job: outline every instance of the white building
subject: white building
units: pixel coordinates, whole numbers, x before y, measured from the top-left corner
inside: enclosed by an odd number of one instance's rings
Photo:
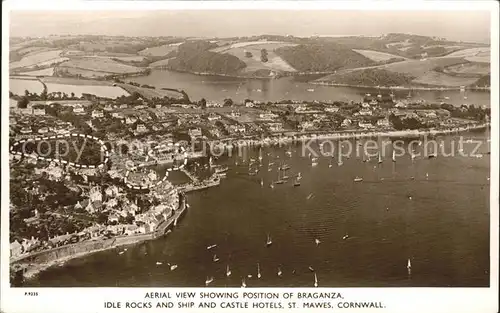
[[[45,108],[36,108],[34,109],[33,110],[33,114],[38,116],[42,116],[45,115],[46,111],[45,113]]]
[[[148,131],[148,130],[144,124],[137,124],[136,131],[140,133],[143,133]]]
[[[84,108],[81,104],[78,104],[73,107],[73,113],[78,114],[83,114],[85,113]]]
[[[338,107],[332,106],[327,107],[325,108],[325,112],[334,113],[335,113],[339,112],[340,108]]]
[[[104,116],[104,114],[102,110],[93,110],[92,113],[92,118],[103,118]]]
[[[371,116],[373,114],[372,111],[372,110],[366,108],[362,108],[359,112],[359,115],[364,116]]]
[[[377,121],[377,125],[383,127],[389,127],[390,125],[389,119],[388,118],[384,118],[382,119],[381,119]]]
[[[191,138],[201,137],[202,135],[202,130],[199,128],[194,128],[189,130],[189,134]]]
[[[278,132],[283,130],[283,126],[282,123],[269,123],[267,124],[270,130],[270,131],[274,132]]]

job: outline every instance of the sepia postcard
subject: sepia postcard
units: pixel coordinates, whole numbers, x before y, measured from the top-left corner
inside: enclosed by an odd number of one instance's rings
[[[383,312],[498,312],[498,169],[499,151],[498,4],[494,1],[358,1],[251,1],[3,1],[2,84],[1,313],[43,312],[218,312],[224,309],[264,312],[294,311]]]

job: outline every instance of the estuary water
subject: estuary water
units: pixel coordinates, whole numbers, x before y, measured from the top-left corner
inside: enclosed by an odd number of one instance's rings
[[[214,277],[211,287],[239,287],[244,277],[248,287],[313,287],[315,271],[320,287],[470,287],[489,286],[490,216],[489,212],[490,170],[489,149],[485,131],[462,134],[467,138],[476,138],[483,143],[478,151],[482,156],[473,157],[458,155],[447,157],[440,155],[434,158],[400,156],[393,163],[390,151],[380,164],[376,158],[363,163],[363,156],[352,156],[339,165],[337,157],[320,156],[315,167],[307,154],[302,156],[302,146],[251,148],[242,156],[221,156],[215,163],[228,166],[227,176],[219,186],[186,195],[190,208],[173,232],[162,238],[131,246],[122,255],[123,247],[89,255],[46,270],[24,284],[28,286],[133,287],[157,286],[204,287],[207,277]],[[277,178],[280,163],[291,166],[285,174],[290,177],[286,183],[270,186]],[[437,137],[448,154],[451,150],[451,142],[458,140],[458,135]],[[252,169],[260,169],[256,175],[248,175],[250,158],[256,159]],[[464,154],[469,154],[475,148],[475,144],[464,144]],[[293,186],[294,177],[301,172],[300,186]],[[408,259],[412,260],[411,275],[407,269]],[[268,234],[272,239],[272,245],[265,246]],[[167,263],[179,265],[172,272]],[[257,279],[257,263],[262,276]],[[354,182],[355,177],[363,178],[362,182]],[[227,265],[233,273],[226,275]],[[279,268],[283,272],[280,278],[277,273]],[[214,253],[220,261],[214,263]]]
[[[374,95],[379,93],[377,89],[324,86],[311,84],[304,81],[304,77],[295,78],[291,77],[276,79],[249,79],[212,76],[202,76],[186,73],[182,73],[164,70],[153,70],[149,76],[132,77],[127,80],[150,85],[160,88],[174,88],[186,91],[191,100],[197,101],[203,98],[212,101],[223,101],[226,97],[238,102],[248,99],[266,102],[271,101],[288,100],[311,101],[315,100],[322,101],[361,101],[366,92]],[[393,90],[397,99],[409,97],[416,100],[425,100],[431,103],[439,103],[443,101],[455,105],[469,104],[490,106],[490,91],[469,91],[465,92],[453,91],[444,91],[438,90],[434,91],[412,90],[414,91]],[[390,91],[380,90],[383,95],[389,94]]]

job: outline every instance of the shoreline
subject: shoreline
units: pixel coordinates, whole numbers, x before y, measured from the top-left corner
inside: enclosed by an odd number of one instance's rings
[[[32,254],[25,255],[9,261],[10,272],[19,271],[12,268],[17,265],[22,271],[22,279],[21,288],[24,282],[34,279],[42,272],[50,268],[63,265],[67,262],[74,259],[80,258],[100,252],[117,248],[136,245],[142,243],[161,238],[169,233],[176,224],[176,220],[183,217],[188,207],[186,202],[183,199],[177,211],[170,218],[159,224],[157,229],[150,233],[125,236],[117,236],[107,239],[100,238],[62,246],[48,250],[43,250]],[[88,250],[66,255],[61,257],[56,257],[55,259],[40,263],[34,262],[29,262],[23,263],[22,261],[38,256],[65,249],[80,249],[94,245],[102,245],[97,248],[91,248]],[[10,283],[12,284],[12,279]]]
[[[309,140],[320,140],[335,139],[333,140],[379,137],[397,138],[406,137],[415,137],[442,135],[464,132],[472,130],[483,129],[489,127],[490,123],[477,124],[479,125],[452,128],[437,130],[432,129],[424,130],[403,130],[399,131],[395,130],[389,131],[349,131],[329,133],[314,133],[306,134],[302,133],[290,134],[282,136],[281,133],[276,137],[269,137],[258,139],[251,138],[243,139],[234,139],[230,138],[217,141],[211,141],[210,144],[216,147],[229,148],[237,148],[245,146],[259,146],[272,145],[289,144],[300,141]]]
[[[310,84],[316,85],[338,87],[362,88],[369,89],[394,90],[412,90],[435,91],[460,91],[463,90],[459,87],[435,87],[413,86],[380,86],[358,85],[346,84],[338,83],[334,83],[319,81],[311,81]],[[490,87],[477,87],[465,86],[465,90],[477,90],[490,91]]]
[[[423,131],[419,130],[413,131],[408,130],[402,131],[374,131],[370,132],[364,131],[359,132],[353,131],[338,132],[334,133],[314,134],[294,133],[296,134],[271,138],[257,139],[227,139],[220,141],[211,141],[209,144],[218,146],[228,150],[246,146],[259,146],[289,144],[296,142],[305,140],[344,139],[351,139],[375,137],[419,137],[427,135],[443,135],[463,132],[472,130],[483,129],[489,127],[489,122],[477,125],[437,130],[430,129]],[[33,254],[10,260],[11,271],[13,271],[12,266],[19,265],[23,268],[23,280],[30,280],[34,278],[42,272],[52,267],[60,266],[71,260],[87,256],[99,252],[121,247],[134,245],[153,240],[167,234],[167,228],[173,220],[181,216],[185,212],[186,204],[177,217],[173,217],[165,229],[153,232],[135,237],[131,236],[123,237],[115,237],[108,239],[102,239],[86,241],[56,248],[65,248],[69,249],[86,245],[101,244],[105,246],[60,257],[43,263],[29,262],[23,263],[22,261],[41,254],[48,253],[52,250],[46,250]],[[165,232],[159,236],[154,235],[158,231]]]

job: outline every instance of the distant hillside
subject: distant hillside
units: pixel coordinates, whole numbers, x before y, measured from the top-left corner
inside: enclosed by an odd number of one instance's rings
[[[339,44],[333,43],[316,43],[309,45],[301,45],[290,47],[282,47],[275,50],[276,53],[295,69],[302,72],[320,72],[335,71],[340,69],[353,68],[374,65],[375,62],[351,49]]]
[[[489,74],[484,76],[483,76],[474,83],[471,85],[476,86],[483,87],[487,86],[487,87],[491,86],[491,82],[490,80],[491,78]]]
[[[357,86],[406,86],[410,84],[415,77],[402,73],[398,73],[379,68],[370,68],[363,70],[356,70],[339,74],[336,74],[329,76],[328,82],[335,84],[343,84]]]
[[[232,55],[226,53],[222,54],[208,51],[218,46],[214,43],[211,43],[207,41],[192,41],[181,44],[176,51],[173,51],[166,56],[171,59],[169,59],[166,67],[173,70],[193,72],[199,72],[221,74],[234,74],[247,66],[240,59]]]

